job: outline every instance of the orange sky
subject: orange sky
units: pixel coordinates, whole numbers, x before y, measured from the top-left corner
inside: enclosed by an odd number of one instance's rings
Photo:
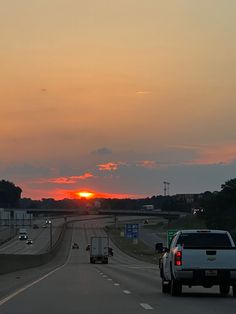
[[[24,197],[56,196],[58,186],[70,191],[80,190],[86,187],[100,193],[123,195],[150,195],[163,192],[162,182],[166,180],[173,182],[172,192],[198,191],[216,188],[236,170],[234,164],[236,157],[235,145],[236,87],[236,4],[235,0],[175,0],[169,1],[145,0],[122,0],[118,1],[100,0],[85,1],[75,0],[42,0],[38,1],[22,0],[12,0],[1,3],[0,18],[1,22],[0,35],[1,40],[0,61],[1,70],[0,85],[1,114],[0,119],[0,178],[8,179],[24,187]],[[193,179],[197,167],[224,163],[226,168],[217,168],[213,175],[210,169],[207,181]],[[186,176],[181,176],[183,165]]]

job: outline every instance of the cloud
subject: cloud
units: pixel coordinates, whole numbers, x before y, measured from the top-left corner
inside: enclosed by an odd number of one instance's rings
[[[57,177],[59,178],[55,178],[46,180],[47,182],[59,184],[72,184],[77,182],[77,180],[73,177]]]
[[[204,146],[196,146],[195,149],[198,153],[198,157],[197,157],[189,162],[189,164],[209,165],[214,164],[229,164],[235,161],[236,159],[236,144],[222,144],[224,145]]]
[[[108,148],[104,147],[102,148],[100,148],[93,151],[91,153],[95,155],[108,155],[112,154],[112,150]]]
[[[82,175],[78,176],[60,177],[56,178],[48,179],[44,181],[51,183],[62,184],[74,184],[81,180],[85,180],[90,178],[94,178],[94,175],[91,173],[87,172]],[[41,183],[43,183],[42,181]]]
[[[150,91],[140,90],[141,91],[136,91],[136,94],[141,95],[150,94],[151,92]]]
[[[87,178],[92,178],[95,176],[91,173],[87,172],[82,175],[77,177],[77,179],[82,180],[89,179]]]
[[[144,160],[137,162],[136,166],[137,164],[137,166],[149,169],[156,169],[158,166],[156,161],[148,160]]]
[[[105,164],[99,164],[98,167],[100,171],[116,171],[118,169],[121,164],[120,162],[109,162]]]

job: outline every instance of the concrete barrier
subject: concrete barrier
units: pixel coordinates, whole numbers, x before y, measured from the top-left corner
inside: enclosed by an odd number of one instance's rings
[[[53,245],[52,249],[48,252],[40,254],[31,255],[21,254],[0,254],[0,274],[3,274],[20,270],[39,266],[49,262],[56,255],[60,248],[62,244],[66,230],[67,224],[64,224],[59,236],[57,240]]]

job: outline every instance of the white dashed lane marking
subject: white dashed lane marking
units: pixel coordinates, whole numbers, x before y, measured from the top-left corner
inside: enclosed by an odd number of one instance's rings
[[[120,286],[120,284],[118,283],[114,283],[114,286]]]
[[[144,303],[140,303],[141,307],[142,307],[146,310],[153,310],[153,307],[148,304]]]
[[[132,293],[128,290],[124,290],[122,291],[126,294],[130,294]]]

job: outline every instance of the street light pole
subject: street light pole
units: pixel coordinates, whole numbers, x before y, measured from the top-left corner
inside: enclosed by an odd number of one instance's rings
[[[48,222],[50,226],[50,251],[52,251],[52,222],[50,219],[49,222]]]

